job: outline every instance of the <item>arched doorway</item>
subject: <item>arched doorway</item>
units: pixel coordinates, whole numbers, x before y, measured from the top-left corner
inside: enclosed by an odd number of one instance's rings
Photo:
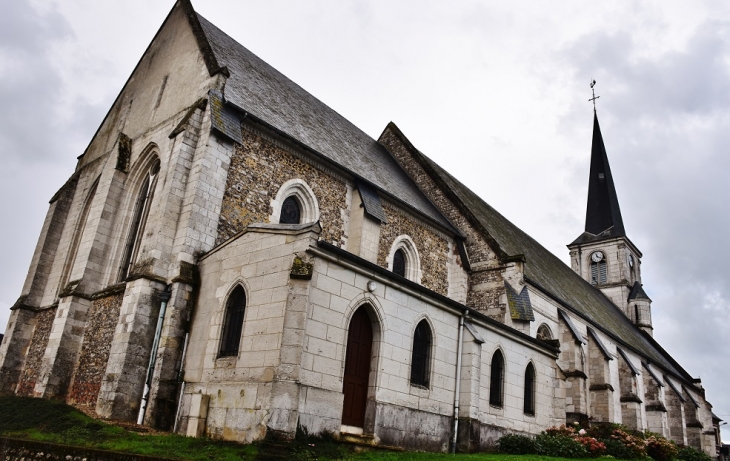
[[[357,427],[363,427],[364,423],[369,383],[371,361],[372,357],[373,333],[372,324],[365,307],[360,307],[351,318],[348,335],[343,383],[344,402],[343,407],[342,424]]]

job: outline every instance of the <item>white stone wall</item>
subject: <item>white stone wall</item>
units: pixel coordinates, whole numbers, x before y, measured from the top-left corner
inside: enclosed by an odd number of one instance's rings
[[[201,393],[210,396],[206,433],[216,437],[249,441],[262,437],[264,427],[291,427],[290,417],[312,432],[339,432],[342,409],[342,384],[349,319],[364,304],[370,309],[374,330],[373,359],[371,367],[371,398],[378,416],[368,422],[376,436],[396,437],[392,418],[404,411],[423,422],[420,435],[436,446],[448,438],[442,426],[453,415],[459,311],[405,289],[383,277],[320,250],[315,245],[316,235],[309,231],[287,232],[270,225],[259,225],[200,260],[201,287],[185,363],[186,396],[182,407],[190,406],[190,394]],[[474,401],[467,403],[466,414],[482,422],[534,434],[557,422],[553,402],[556,396],[554,358],[539,346],[513,337],[475,318],[472,327],[487,341],[479,346],[469,332],[465,333],[467,357],[482,371],[469,377],[475,389]],[[226,298],[234,286],[240,283],[247,293],[247,305],[239,356],[217,358]],[[414,328],[425,318],[434,333],[428,389],[410,385],[410,368]],[[489,362],[493,350],[498,344],[506,354],[505,403],[499,411],[489,408],[487,395]],[[524,370],[531,361],[537,372],[536,416],[524,415]],[[314,259],[311,281],[290,280],[289,275],[295,254]],[[286,325],[289,310],[298,308],[300,295],[306,297],[304,317],[291,316],[297,324]],[[288,355],[299,353],[301,359],[282,369]],[[183,421],[187,420],[190,408],[183,408]],[[367,290],[370,281],[377,283],[373,292]],[[285,383],[298,380],[296,389]]]

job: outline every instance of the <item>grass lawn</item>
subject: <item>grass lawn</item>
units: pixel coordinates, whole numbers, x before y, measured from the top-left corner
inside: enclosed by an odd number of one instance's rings
[[[195,461],[222,461],[255,460],[260,448],[260,444],[245,445],[202,438],[190,438],[169,434],[142,434],[96,420],[73,408],[60,402],[39,399],[10,396],[1,396],[0,401],[0,435],[10,437],[60,444]],[[521,456],[497,454],[460,454],[456,455],[427,453],[397,452],[379,452],[357,453],[328,439],[311,438],[295,440],[292,444],[292,454],[286,458],[290,461],[331,460],[364,461],[525,461],[531,460],[554,461],[568,461],[561,458],[552,458],[537,456]]]

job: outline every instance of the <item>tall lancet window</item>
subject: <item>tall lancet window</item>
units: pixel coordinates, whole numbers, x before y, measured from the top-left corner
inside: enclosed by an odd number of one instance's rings
[[[533,364],[529,363],[526,368],[525,372],[524,395],[524,413],[528,415],[535,415],[535,370]]]
[[[148,172],[141,186],[135,203],[133,215],[129,232],[127,238],[124,252],[120,267],[119,280],[122,281],[128,277],[132,268],[133,264],[137,257],[141,240],[152,200],[160,168],[159,160],[156,160]]]
[[[493,355],[490,367],[490,383],[489,402],[491,406],[502,407],[503,403],[503,391],[504,369],[504,359],[501,351],[497,350]]]
[[[62,275],[61,282],[59,285],[59,292],[61,292],[65,289],[71,275],[75,262],[82,237],[86,227],[91,207],[99,181],[98,177],[90,189],[90,190],[78,221],[76,227],[70,249],[67,256]]]
[[[246,297],[243,288],[239,285],[231,293],[227,302],[223,322],[219,352],[219,357],[236,356],[238,353],[243,328],[243,324],[246,304]]]
[[[417,326],[414,333],[411,367],[411,384],[419,386],[428,387],[429,383],[431,347],[432,339],[431,328],[426,320],[422,320]]]

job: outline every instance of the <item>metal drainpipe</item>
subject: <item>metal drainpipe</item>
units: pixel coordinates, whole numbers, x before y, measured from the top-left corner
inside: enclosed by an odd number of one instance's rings
[[[179,420],[179,415],[182,404],[183,397],[186,384],[184,380],[182,380],[184,375],[184,364],[188,343],[189,337],[189,333],[186,333],[181,357],[180,367],[177,378],[178,382],[181,382],[181,386],[178,399],[178,403],[175,415],[173,433],[176,433],[177,431]]]
[[[159,314],[157,321],[156,330],[150,355],[150,359],[147,371],[142,399],[140,405],[140,410],[138,415],[137,424],[142,424],[144,419],[149,397],[156,359],[158,349],[160,340],[162,327],[164,322],[164,318],[168,302],[171,296],[171,285],[167,285],[165,291],[161,292],[159,296],[161,303]]]
[[[454,420],[453,433],[451,443],[451,453],[456,453],[458,430],[459,407],[460,403],[459,396],[460,396],[461,376],[461,371],[463,334],[464,322],[467,315],[467,311],[464,311],[459,321],[457,353],[455,393],[454,402]]]

